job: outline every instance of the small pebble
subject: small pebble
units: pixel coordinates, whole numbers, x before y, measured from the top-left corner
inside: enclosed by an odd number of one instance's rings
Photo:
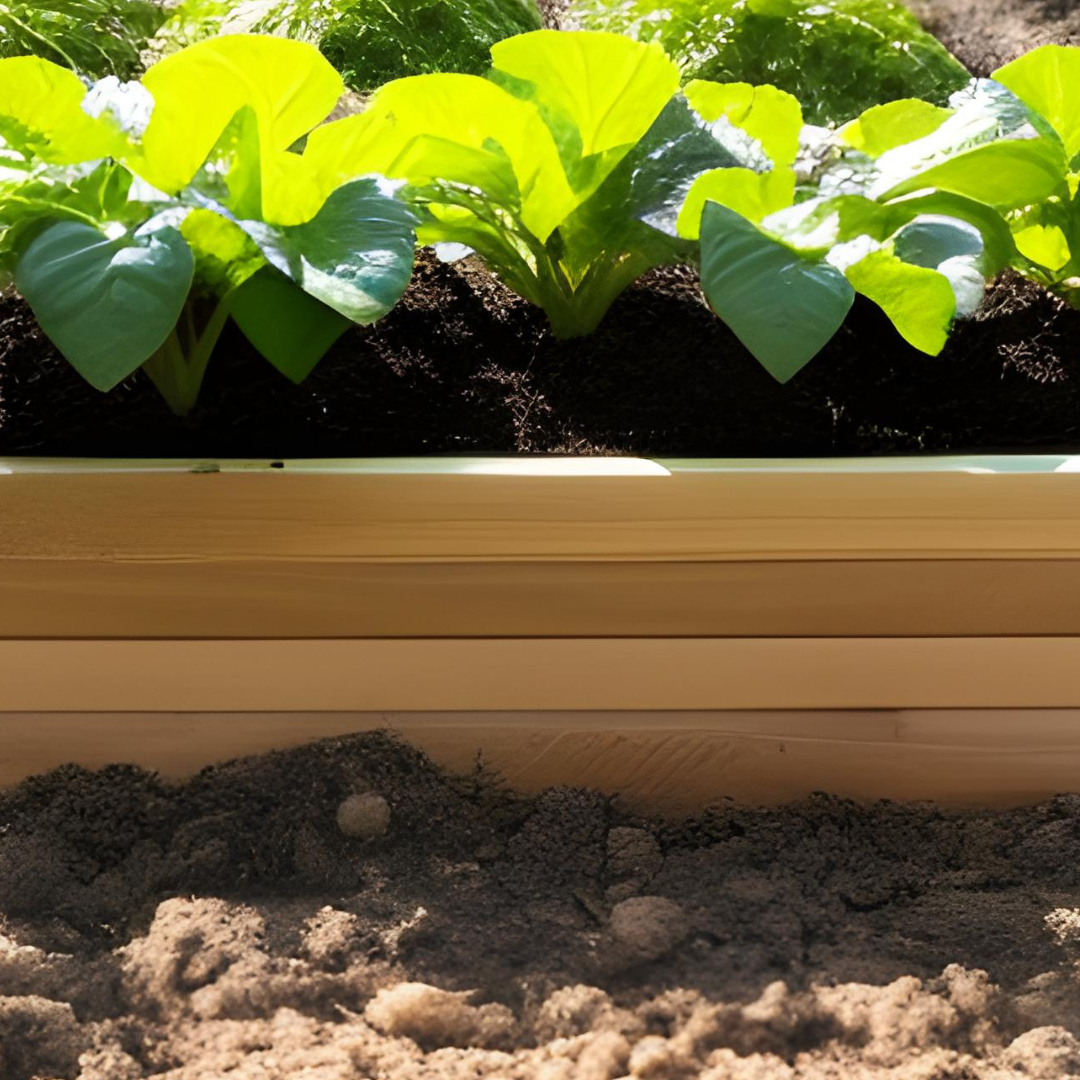
[[[387,800],[375,792],[367,792],[360,794],[352,794],[342,801],[337,810],[336,819],[339,830],[347,836],[368,840],[384,835],[389,825],[391,813]]]
[[[679,905],[665,898],[654,896],[632,897],[619,903],[611,910],[610,929],[616,939],[649,960],[660,959],[689,935],[685,913]]]

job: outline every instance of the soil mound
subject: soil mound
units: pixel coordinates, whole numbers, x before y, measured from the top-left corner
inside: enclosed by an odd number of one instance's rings
[[[860,805],[822,795],[781,809],[750,809],[719,801],[695,820],[675,823],[637,819],[595,792],[554,788],[531,800],[518,797],[481,768],[469,776],[447,776],[409,746],[380,734],[345,738],[215,767],[177,786],[122,765],[92,773],[69,766],[0,795],[0,1080],[218,1080],[223,1077],[291,1080],[615,1080],[621,1078],[736,1080],[1013,1080],[1080,1076],[1080,797],[1063,797],[1034,808],[1004,812],[947,811],[934,806]],[[341,807],[360,796],[379,809],[379,830],[342,830]]]

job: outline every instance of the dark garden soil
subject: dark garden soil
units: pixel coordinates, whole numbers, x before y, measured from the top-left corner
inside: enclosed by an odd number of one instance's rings
[[[0,454],[278,458],[497,452],[624,453],[677,456],[761,456],[994,451],[1066,451],[1080,447],[1080,314],[1012,277],[995,284],[980,315],[959,325],[944,355],[931,359],[906,346],[872,304],[861,301],[834,342],[787,386],[776,385],[705,306],[689,270],[656,271],[627,291],[595,334],[579,341],[556,342],[546,330],[543,317],[473,265],[444,266],[425,255],[404,304],[378,327],[350,332],[302,387],[294,387],[255,354],[235,331],[226,335],[212,363],[200,407],[185,421],[172,417],[141,373],[108,397],[88,388],[43,339],[22,302],[0,296]],[[980,75],[1037,43],[1080,40],[1079,0],[910,0],[935,31]]]
[[[211,768],[179,787],[124,766],[91,773],[68,767],[0,795],[0,1079],[217,1080],[616,1080],[1060,1080],[1080,1073],[1080,796],[1007,812],[958,812],[927,806],[861,805],[822,796],[779,810],[752,810],[719,802],[695,821],[664,823],[636,818],[614,801],[582,790],[554,789],[526,801],[485,775],[447,776],[406,745],[375,733]]]

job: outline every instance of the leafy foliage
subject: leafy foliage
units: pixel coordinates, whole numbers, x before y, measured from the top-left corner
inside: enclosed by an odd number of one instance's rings
[[[166,19],[166,13],[160,5],[149,0],[6,0],[0,3],[0,58],[33,54],[92,77],[115,75],[126,78],[136,73],[140,66],[140,52]]]
[[[1080,307],[1080,129],[1080,90],[1076,79],[1080,76],[1080,48],[1050,45],[1036,49],[994,73],[993,78],[1012,91],[1050,126],[1061,143],[1062,150],[1055,187],[1040,198],[1033,198],[1009,216],[1018,253],[1017,269],[1064,297],[1076,307]]]
[[[658,42],[677,60],[686,78],[774,85],[798,97],[808,122],[819,124],[843,121],[869,107],[904,97],[916,97],[939,103],[968,80],[967,72],[903,5],[893,0],[665,0],[573,0],[569,16],[584,28],[624,33],[640,41]]]
[[[413,75],[441,72],[481,74],[488,69],[490,46],[503,39],[540,28],[542,22],[534,0],[240,0],[233,0],[218,25],[223,31],[281,35],[316,44],[354,91],[367,92],[390,80]],[[205,5],[215,0],[186,0],[176,17],[181,21],[189,5]]]
[[[345,175],[326,183],[292,147],[332,110],[343,88],[340,78],[311,46],[283,39],[236,36],[207,41],[159,63],[137,85],[106,80],[87,92],[76,75],[35,57],[0,60],[0,258],[46,332],[86,380],[105,391],[142,366],[176,413],[186,413],[194,404],[214,346],[230,314],[270,361],[292,379],[302,379],[349,322],[372,323],[396,304],[412,273],[415,218],[382,176]]]
[[[976,80],[942,109],[917,101],[902,101],[872,108],[837,131],[805,128],[796,154],[788,145],[782,154],[767,124],[763,134],[790,176],[782,168],[732,183],[733,176],[702,174],[692,186],[682,207],[652,220],[658,228],[699,241],[703,290],[714,308],[773,375],[786,381],[811,359],[838,329],[857,291],[879,304],[910,344],[932,355],[942,350],[953,318],[973,312],[982,298],[985,281],[1015,258],[1015,247],[1004,215],[1056,191],[1066,161],[1061,142],[1048,125],[1002,85]],[[707,109],[703,96],[692,84],[686,91]],[[718,97],[711,86],[704,97]]]
[[[365,113],[326,126],[311,135],[305,155],[322,175],[334,177],[370,170],[407,181],[406,197],[422,214],[418,237],[426,243],[476,251],[515,291],[545,309],[557,336],[575,336],[593,330],[619,292],[651,266],[689,259],[691,244],[648,227],[643,218],[681,201],[697,174],[723,168],[767,171],[771,165],[759,142],[728,119],[709,124],[677,93],[678,71],[658,46],[638,44],[620,36],[581,32],[538,31],[506,40],[492,48],[493,69],[488,79],[465,75],[430,75],[398,80],[381,89]],[[797,133],[798,109],[787,114]]]

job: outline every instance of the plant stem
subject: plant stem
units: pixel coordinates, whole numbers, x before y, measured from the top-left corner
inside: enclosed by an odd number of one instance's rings
[[[158,350],[141,366],[175,415],[182,417],[187,416],[195,406],[210,358],[228,318],[229,308],[227,293],[217,304],[201,333],[197,329],[194,300],[188,299],[177,326]]]

